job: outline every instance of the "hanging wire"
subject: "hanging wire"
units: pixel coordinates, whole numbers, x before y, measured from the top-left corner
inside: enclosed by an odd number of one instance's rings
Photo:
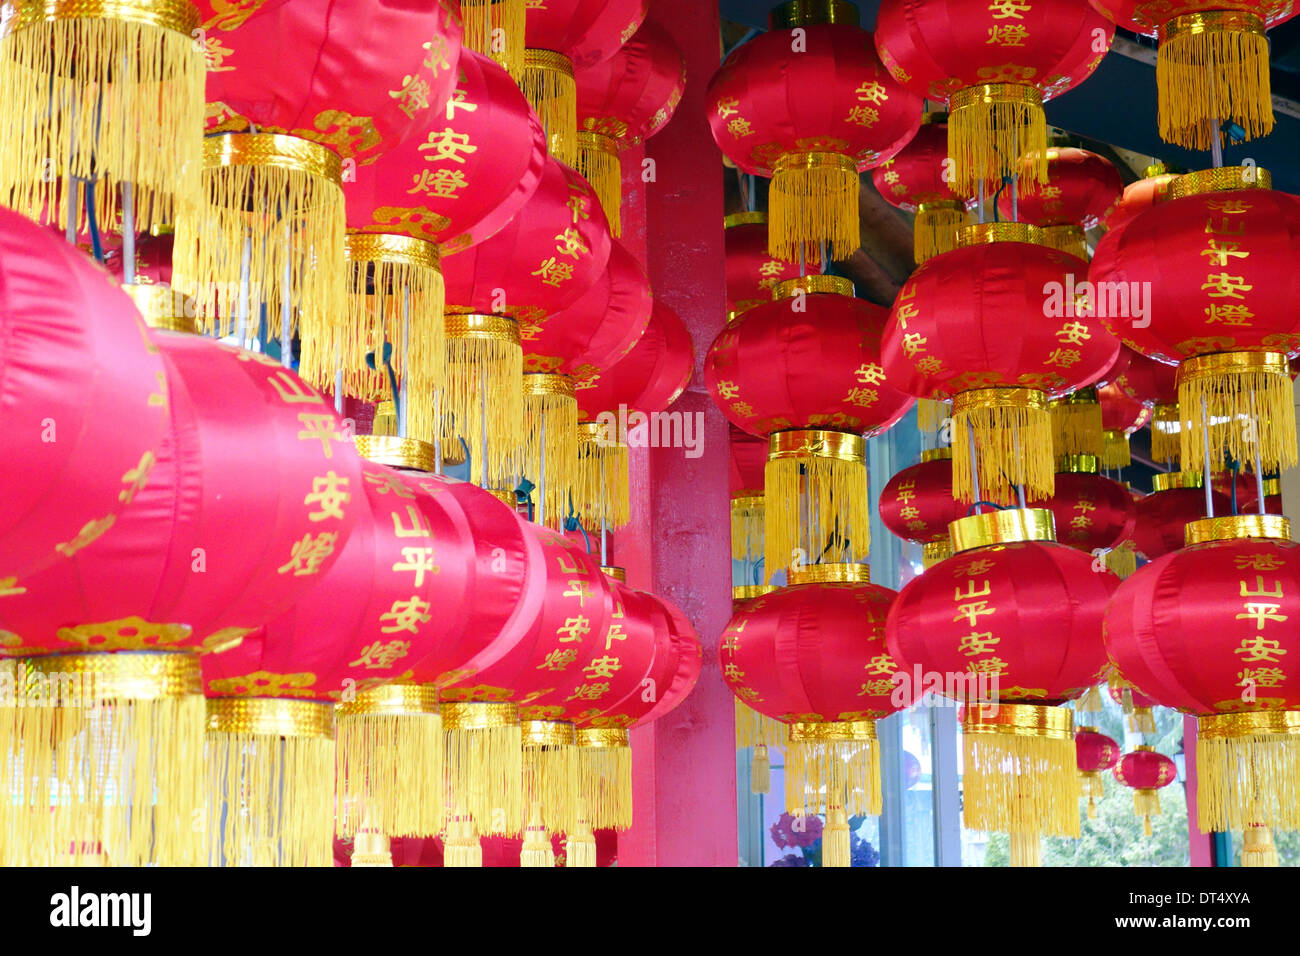
[[[87,225],[91,240],[94,258],[102,265],[105,261],[101,238],[95,209],[94,192],[94,182],[90,180],[84,180],[84,190],[87,218]]]

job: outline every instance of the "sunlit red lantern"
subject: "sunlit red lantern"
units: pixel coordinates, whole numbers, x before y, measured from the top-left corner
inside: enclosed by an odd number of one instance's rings
[[[593,189],[580,175],[553,159],[547,159],[536,192],[495,236],[442,260],[446,288],[448,351],[443,406],[458,433],[479,456],[475,464],[475,479],[487,487],[514,487],[521,471],[537,485],[541,462],[527,472],[521,467],[526,436],[534,449],[541,449],[541,435],[526,426],[521,380],[525,352],[551,360],[553,367],[530,376],[537,398],[572,409],[572,383],[558,380],[559,359],[572,360],[569,354],[520,347],[521,339],[530,338],[537,346],[543,321],[574,306],[587,295],[610,294],[606,281],[613,240]],[[558,423],[548,437],[553,457],[576,452],[573,423],[567,433]],[[553,469],[547,476],[555,491],[558,476]],[[632,275],[619,259],[619,277]],[[553,495],[548,509],[559,508]]]
[[[1084,233],[1104,220],[1121,197],[1123,186],[1119,173],[1107,158],[1078,147],[1052,146],[1047,149],[1047,179],[1041,187],[1013,201],[1009,192],[1004,189],[997,204],[1002,215],[1042,227],[1049,243],[1054,247],[1083,259],[1088,258],[1088,247]]]
[[[1013,485],[1023,485],[1030,496],[1050,497],[1053,485],[1053,433],[1048,401],[1098,380],[1115,362],[1120,344],[1098,321],[1076,316],[1065,304],[1067,284],[1086,267],[1081,260],[1044,245],[1039,228],[1021,223],[993,222],[963,228],[958,249],[929,260],[911,276],[897,295],[882,344],[882,365],[892,381],[917,398],[953,399],[954,495],[968,503],[980,499],[1009,504]]]
[[[1143,178],[1125,186],[1118,203],[1114,205],[1104,221],[1104,226],[1108,231],[1117,228],[1139,213],[1165,198],[1169,184],[1177,175],[1167,172],[1163,163],[1154,163],[1145,168]]]
[[[1300,822],[1300,803],[1293,784],[1300,769],[1300,679],[1293,677],[1288,655],[1298,647],[1296,621],[1300,619],[1300,555],[1290,537],[1289,521],[1279,515],[1250,515],[1199,520],[1187,525],[1187,548],[1152,561],[1122,585],[1105,616],[1109,655],[1126,679],[1161,703],[1197,715],[1198,822],[1203,830],[1239,829],[1254,824],[1292,829]]]
[[[1251,166],[1212,169],[1179,177],[1170,184],[1168,198],[1106,235],[1098,246],[1090,281],[1121,287],[1145,282],[1149,311],[1140,322],[1127,315],[1100,315],[1101,320],[1129,346],[1159,361],[1177,364],[1182,468],[1201,470],[1207,453],[1215,465],[1224,451],[1248,467],[1269,472],[1298,462],[1289,358],[1300,355],[1300,323],[1294,306],[1300,298],[1300,278],[1291,266],[1300,248],[1300,199],[1271,189],[1269,173]]]
[[[897,536],[922,545],[924,566],[928,568],[952,555],[949,527],[952,522],[967,514],[968,509],[954,498],[952,484],[952,452],[948,447],[923,451],[921,462],[903,469],[892,477],[880,494],[878,509],[882,523]]]
[[[1047,181],[1046,128],[1042,103],[1089,77],[1106,52],[1115,29],[1103,16],[1075,0],[998,0],[990,3],[954,0],[915,3],[904,0],[884,0],[877,18],[875,44],[881,59],[894,78],[916,94],[948,104],[949,155],[954,159],[954,188],[963,195],[973,195],[980,183],[1001,182],[1005,176],[1019,176],[1022,194]]]
[[[1149,837],[1153,834],[1150,817],[1161,814],[1158,790],[1177,780],[1177,769],[1172,758],[1155,751],[1154,746],[1140,745],[1132,752],[1126,754],[1114,770],[1116,779],[1134,790],[1135,813],[1143,818],[1145,835]]]
[[[573,508],[587,526],[622,527],[631,518],[628,483],[628,442],[648,443],[651,416],[665,412],[685,390],[695,367],[691,335],[679,317],[664,302],[655,300],[644,332],[627,354],[595,374],[574,383],[578,412],[578,467],[573,498]]]
[[[1115,767],[1120,757],[1120,748],[1115,740],[1098,732],[1096,728],[1080,726],[1075,732],[1076,764],[1088,802],[1088,817],[1095,817],[1095,800],[1104,796],[1103,772]]]
[[[1180,549],[1184,542],[1184,530],[1188,523],[1205,517],[1207,513],[1207,501],[1202,474],[1198,472],[1171,472],[1152,475],[1153,492],[1137,500],[1133,535],[1136,551],[1147,559],[1151,560]],[[1230,497],[1211,489],[1210,499],[1214,514],[1223,515],[1232,512]]]
[[[745,173],[770,177],[768,250],[775,259],[821,262],[824,256],[843,260],[859,247],[859,173],[891,158],[918,132],[922,98],[896,84],[874,53],[871,35],[857,26],[858,14],[854,4],[838,0],[820,3],[784,3],[769,14],[771,29],[731,51],[711,80],[706,95],[713,135],[722,151]]]
[[[360,166],[342,183],[347,206],[348,314],[339,336],[319,328],[303,340],[301,370],[309,382],[332,391],[340,371],[345,394],[369,401],[391,396],[382,353],[386,343],[392,346],[391,368],[404,392],[400,436],[432,443],[436,429],[434,403],[424,398],[442,384],[445,347],[441,258],[489,238],[517,214],[536,189],[546,160],[545,137],[528,104],[507,72],[485,56],[465,51],[458,62],[458,79],[444,109],[423,111],[412,134],[373,163]]]
[[[727,323],[731,323],[743,312],[754,306],[766,304],[772,300],[772,290],[779,282],[800,277],[799,263],[785,261],[771,256],[767,250],[767,212],[743,211],[724,216],[727,289]],[[811,271],[818,271],[820,266],[814,263]]]
[[[1055,491],[1052,497],[1034,504],[1052,512],[1059,542],[1090,554],[1114,549],[1132,535],[1136,519],[1134,503],[1129,491],[1123,484],[1098,474],[1096,459],[1085,456],[1075,456],[1059,463],[1055,480]]]
[[[1078,834],[1078,789],[1071,711],[1057,705],[1082,695],[1099,680],[1106,661],[1101,638],[1102,614],[1119,581],[1107,571],[1095,571],[1092,556],[1056,543],[1050,511],[1011,509],[973,515],[954,522],[951,529],[954,556],[930,568],[903,588],[887,619],[888,650],[904,670],[966,677],[943,688],[944,696],[964,700],[964,817],[966,827],[1035,836]]]
[[[750,309],[715,339],[705,360],[704,381],[717,405],[732,423],[752,434],[771,436],[765,476],[766,517],[765,574],[769,577],[791,564],[799,547],[805,555],[820,554],[827,543],[851,557],[866,557],[869,537],[869,513],[864,436],[876,435],[894,424],[910,408],[911,400],[882,368],[880,344],[886,316],[883,308],[853,297],[849,281],[833,276],[809,276],[779,284],[773,303]],[[807,520],[800,520],[800,495],[815,503]]]
[[[957,229],[968,222],[967,201],[951,189],[952,171],[948,155],[947,112],[927,112],[922,119],[922,125],[910,142],[892,158],[872,172],[872,182],[883,199],[892,205],[914,214],[914,261],[919,264],[936,255],[956,248]]]
[[[1158,39],[1157,74],[1159,134],[1162,140],[1193,150],[1209,150],[1212,143],[1251,140],[1268,134],[1274,128],[1269,73],[1269,46],[1265,30],[1294,16],[1292,4],[1273,0],[1165,0],[1159,3],[1145,3],[1140,0],[1090,0],[1092,6],[1125,30]],[[1221,132],[1223,123],[1235,126],[1233,133]]]
[[[666,30],[655,24],[644,24],[615,54],[604,62],[576,70],[577,134],[577,170],[590,181],[601,201],[615,236],[621,235],[621,200],[622,174],[619,152],[639,144],[662,129],[672,117],[685,89],[686,74],[683,56]]]

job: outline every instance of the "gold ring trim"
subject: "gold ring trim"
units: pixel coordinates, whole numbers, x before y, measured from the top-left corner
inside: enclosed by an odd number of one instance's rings
[[[1047,410],[1049,405],[1046,393],[1036,389],[1005,387],[974,389],[956,394],[952,399],[954,413],[962,413],[984,408],[1007,408],[1012,407]]]
[[[1263,735],[1294,736],[1300,735],[1300,711],[1256,711],[1225,714],[1205,715],[1198,717],[1198,736],[1206,738],[1234,738]]]
[[[795,296],[800,291],[810,294],[834,294],[854,298],[854,287],[851,280],[839,276],[818,274],[802,276],[780,281],[773,286],[772,293],[773,302]]]
[[[1172,200],[1197,195],[1219,192],[1252,189],[1272,189],[1271,175],[1268,170],[1258,167],[1226,166],[1181,174],[1169,182],[1165,199]]]
[[[869,565],[861,563],[826,563],[824,564],[812,564],[789,568],[787,572],[787,584],[792,586],[821,583],[870,583],[870,572]]]
[[[984,708],[978,705],[967,707],[962,718],[963,733],[1037,737],[1062,740],[1073,739],[1073,712],[1063,707],[1021,703],[1015,704],[999,703],[994,714],[984,714]]]
[[[1167,491],[1173,489],[1198,489],[1203,488],[1203,475],[1199,472],[1179,472],[1157,473],[1152,476],[1153,493]]]
[[[1237,10],[1219,10],[1184,14],[1168,20],[1159,27],[1157,33],[1161,44],[1181,36],[1209,33],[1225,33],[1229,32],[1252,33],[1262,37],[1266,35],[1266,26],[1263,18],[1253,13]]]
[[[766,224],[768,220],[766,211],[742,211],[725,215],[723,219],[724,229],[740,225],[761,224]]]
[[[330,149],[305,139],[284,134],[266,133],[223,133],[203,138],[203,166],[205,170],[231,166],[252,166],[281,168],[325,179],[341,187],[341,158]]]
[[[858,171],[856,161],[851,157],[840,153],[819,151],[800,151],[780,154],[773,168],[774,177],[785,171],[823,169],[836,169],[856,175]]]
[[[571,376],[558,373],[525,373],[523,377],[523,396],[556,395],[569,398],[576,398],[575,382]]]
[[[957,240],[958,248],[1001,242],[1017,242],[1047,247],[1051,245],[1044,229],[1025,222],[996,221],[966,225],[958,229]]]
[[[1185,527],[1185,542],[1187,546],[1211,541],[1245,539],[1266,539],[1291,541],[1290,521],[1284,516],[1267,514],[1242,514],[1198,519],[1187,523]]]
[[[1289,377],[1290,364],[1286,353],[1266,351],[1215,352],[1183,359],[1177,370],[1177,383],[1215,378],[1230,372],[1272,374]]]
[[[195,312],[193,300],[167,284],[126,284],[121,287],[133,301],[147,327],[175,332],[196,333],[197,329],[193,316]]]
[[[926,449],[921,452],[921,463],[939,460],[952,460],[952,448],[949,446],[930,449]]]
[[[435,715],[439,713],[439,701],[437,689],[433,685],[406,683],[393,683],[367,689],[358,694],[353,701],[341,702],[336,705],[336,713],[340,718],[365,715],[405,716],[422,715]]]
[[[949,100],[949,113],[954,113],[961,109],[983,103],[1017,103],[1041,107],[1043,103],[1043,93],[1037,86],[1009,83],[988,83],[962,88],[953,93]]]
[[[619,144],[617,139],[606,134],[593,131],[579,129],[577,133],[577,144],[579,148],[585,148],[617,156],[619,152]]]
[[[790,29],[802,26],[826,24],[847,23],[857,26],[861,22],[858,8],[847,0],[789,0],[769,12],[769,29]]]
[[[768,462],[786,458],[815,457],[857,462],[864,462],[866,442],[862,436],[844,432],[822,429],[798,429],[773,433],[769,439]]]
[[[578,748],[610,748],[630,746],[628,732],[626,728],[598,728],[576,728],[575,743]]]
[[[991,545],[1035,541],[1056,542],[1053,513],[1047,508],[1008,509],[979,513],[957,519],[949,524],[949,534],[954,554]]]
[[[207,732],[231,733],[286,737],[332,738],[334,729],[334,706],[327,702],[274,698],[246,697],[222,697],[207,699]]]
[[[481,730],[505,727],[519,726],[518,704],[514,702],[483,702],[443,701],[440,706],[444,730]]]
[[[625,584],[627,580],[626,569],[619,566],[609,566],[601,565],[601,571],[609,577],[621,583]]]
[[[826,742],[849,741],[868,741],[877,739],[875,720],[856,720],[854,721],[819,722],[794,722],[789,724],[789,742],[809,741]]]
[[[47,677],[63,675],[89,680],[89,686],[82,688],[88,697],[98,700],[120,699],[145,700],[177,698],[202,694],[202,681],[198,654],[186,652],[129,652],[55,654],[24,659],[27,673],[38,672]]]
[[[503,341],[518,345],[520,341],[519,327],[516,320],[506,315],[487,313],[449,311],[445,314],[445,334],[449,338],[486,339]]]
[[[431,473],[435,470],[437,458],[432,444],[413,438],[406,438],[390,435],[355,435],[354,442],[357,452],[360,456],[374,463],[402,469]]]
[[[348,232],[344,241],[346,258],[350,261],[359,263],[378,262],[393,262],[440,272],[440,253],[437,245],[426,240],[404,235],[376,233]]]
[[[744,601],[749,601],[767,594],[771,593],[776,590],[775,586],[769,585],[733,585],[732,592],[732,598],[733,602]]]
[[[571,57],[555,51],[541,49],[527,48],[524,55],[524,63],[525,69],[533,69],[551,72],[558,72],[570,78],[574,77],[574,69]]]
[[[10,32],[44,22],[79,19],[121,21],[150,25],[182,34],[188,39],[201,22],[199,10],[187,0],[44,0],[33,2],[18,2]]]
[[[526,720],[521,722],[521,744],[526,747],[551,747],[574,746],[576,739],[576,730],[572,723],[561,721],[537,720]]]
[[[1057,458],[1056,470],[1057,474],[1090,474],[1095,475],[1099,473],[1099,464],[1097,456],[1083,454],[1061,456]]]

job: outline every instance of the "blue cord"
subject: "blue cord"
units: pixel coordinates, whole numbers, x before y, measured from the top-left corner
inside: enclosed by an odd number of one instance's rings
[[[85,199],[87,214],[87,224],[91,239],[94,258],[101,264],[105,264],[105,259],[95,211],[94,196],[94,182],[88,179],[85,183]]]
[[[978,500],[972,504],[968,510],[967,516],[975,515],[975,509],[981,506],[986,506],[994,508],[998,510],[1008,510],[1008,506],[1004,506],[996,503],[984,500]]]

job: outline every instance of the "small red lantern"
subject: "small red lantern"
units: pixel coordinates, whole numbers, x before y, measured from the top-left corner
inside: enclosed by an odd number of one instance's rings
[[[1134,789],[1135,813],[1143,818],[1145,835],[1149,837],[1153,835],[1150,817],[1161,814],[1158,790],[1177,780],[1177,769],[1172,759],[1155,751],[1153,747],[1142,745],[1124,756],[1114,771],[1115,777],[1123,784]]]
[[[1078,727],[1075,735],[1076,763],[1088,800],[1088,817],[1095,817],[1095,800],[1104,795],[1103,772],[1115,767],[1120,757],[1120,749],[1116,741],[1091,727]]]
[[[1151,444],[1153,459],[1168,464],[1178,462],[1180,450],[1181,417],[1178,406],[1177,368],[1122,346],[1129,359],[1127,366],[1114,382],[1126,395],[1151,407]]]
[[[1202,474],[1198,472],[1155,473],[1152,478],[1153,492],[1136,501],[1133,538],[1137,552],[1151,560],[1180,549],[1184,542],[1184,530],[1188,523],[1205,517],[1207,507]],[[1211,500],[1214,514],[1221,515],[1231,513],[1231,502],[1228,496],[1211,489]]]
[[[1138,690],[1117,672],[1112,674],[1108,682],[1108,694],[1122,709],[1128,720],[1129,729],[1139,733],[1153,735],[1158,732],[1154,717],[1153,708],[1159,705],[1157,701]]]
[[[1052,511],[1059,541],[1090,554],[1115,549],[1132,535],[1136,518],[1135,507],[1128,489],[1118,482],[1098,474],[1096,460],[1087,456],[1074,456],[1060,463],[1055,478],[1055,492],[1051,498],[1034,504]]]
[[[953,170],[948,160],[947,112],[929,112],[923,115],[921,127],[909,143],[891,159],[872,172],[873,184],[882,197],[892,205],[914,214],[914,262],[921,264],[933,256],[956,249],[958,228],[968,223],[967,201],[952,189]]]
[[[843,260],[859,247],[859,173],[891,158],[918,132],[922,98],[896,84],[874,53],[871,35],[857,26],[857,7],[842,0],[787,2],[770,13],[770,30],[732,50],[710,82],[707,94],[710,125],[721,150],[745,173],[770,177],[768,250],[775,259],[821,262],[824,255]]]
[[[878,503],[879,518],[896,536],[922,544],[924,566],[928,568],[953,555],[948,529],[952,522],[966,515],[968,509],[954,498],[952,486],[952,453],[950,447],[923,451],[921,462],[903,469],[892,477],[882,491]]]
[[[773,257],[767,252],[767,228],[768,216],[766,212],[747,211],[730,214],[724,218],[726,258],[727,294],[727,321],[729,325],[742,313],[752,307],[769,303],[772,299],[772,290],[780,282],[801,276],[800,265]]]
[[[768,449],[768,441],[750,436],[733,425],[729,425],[730,466],[731,533],[733,559],[742,562],[744,587],[748,587],[756,564],[763,559],[765,534],[765,512],[764,473]],[[733,600],[736,592],[733,586]]]
[[[1108,159],[1090,151],[1074,147],[1048,147],[1047,152],[1048,177],[1043,186],[1013,202],[1008,190],[1002,192],[998,204],[1001,215],[1043,227],[1051,246],[1087,260],[1088,248],[1084,232],[1102,222],[1121,197],[1123,186],[1119,173]]]
[[[1104,223],[1106,230],[1113,230],[1165,198],[1169,183],[1176,178],[1176,174],[1168,173],[1163,163],[1154,163],[1146,168],[1143,178],[1125,186],[1119,202],[1112,208]]]
[[[884,0],[876,22],[876,46],[882,61],[895,79],[919,95],[948,104],[949,154],[955,162],[953,187],[962,195],[972,195],[981,183],[1001,182],[1004,176],[1019,176],[1024,194],[1047,181],[1046,128],[1042,103],[1090,76],[1106,52],[1115,29],[1101,15],[1075,0],[995,0],[934,0],[920,4],[906,0]]]
[[[1097,389],[1098,399],[1101,407],[1104,445],[1100,463],[1103,469],[1119,469],[1131,465],[1129,436],[1149,422],[1152,414],[1150,407],[1127,394],[1117,382],[1113,381]]]

